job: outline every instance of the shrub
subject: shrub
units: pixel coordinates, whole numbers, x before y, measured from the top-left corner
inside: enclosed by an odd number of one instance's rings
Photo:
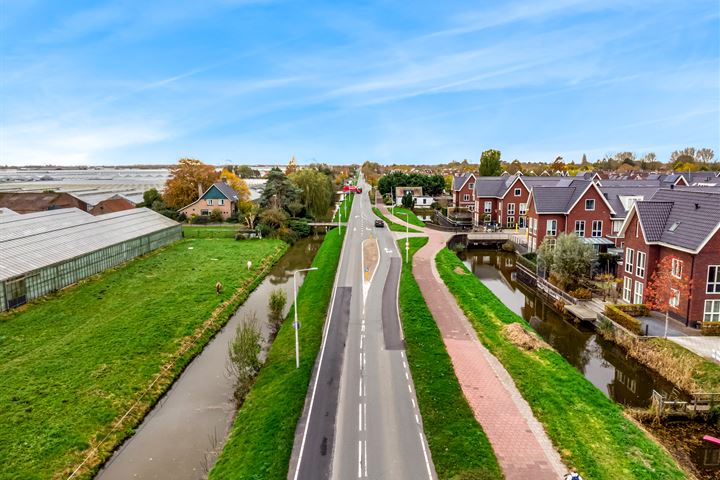
[[[501,247],[503,251],[510,252],[514,252],[515,250],[515,246],[513,242],[508,240],[508,241],[504,243]]]
[[[642,333],[641,322],[633,316],[625,311],[626,307],[642,307],[639,305],[620,305],[606,304],[605,309],[605,315],[612,320],[634,333],[641,335]],[[627,309],[631,311],[639,311],[642,309]],[[647,312],[647,308],[643,305],[642,306]]]
[[[260,342],[261,337],[255,313],[251,312],[245,316],[242,322],[238,325],[236,335],[229,348],[230,363],[228,369],[235,382],[234,396],[238,406],[242,403],[253,382],[255,377],[259,371],[261,366],[259,355],[261,351]]]
[[[592,291],[588,288],[583,287],[579,287],[579,288],[572,290],[568,293],[572,296],[578,299],[585,300],[591,299],[592,297]]]
[[[210,219],[210,217],[205,215],[201,215],[197,216],[192,216],[190,220],[190,223],[195,224],[205,224],[209,223]]]
[[[272,291],[269,297],[268,305],[269,309],[269,323],[271,327],[273,335],[278,331],[283,321],[283,312],[287,302],[287,297],[286,292],[282,289],[279,288]]]
[[[290,219],[288,222],[288,227],[292,230],[297,234],[299,238],[303,238],[309,236],[311,233],[311,228],[306,219]]]
[[[210,214],[209,218],[211,222],[216,223],[222,222],[223,218],[222,217],[222,212],[218,209],[213,209]]]
[[[704,323],[701,326],[701,332],[703,335],[714,336],[720,336],[720,325],[716,324]]]

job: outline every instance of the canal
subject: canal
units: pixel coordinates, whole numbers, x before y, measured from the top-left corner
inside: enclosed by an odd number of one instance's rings
[[[274,289],[283,289],[287,294],[288,302],[285,313],[289,310],[293,296],[293,271],[310,266],[323,240],[322,235],[298,240],[275,265],[263,281],[231,318],[227,324],[190,364],[166,394],[146,417],[133,436],[128,439],[95,477],[102,480],[129,479],[158,479],[195,480],[205,478],[224,444],[236,412],[236,406],[233,399],[233,382],[226,369],[229,363],[228,348],[238,326],[246,314],[254,312],[262,326],[263,336],[267,340],[268,297]]]
[[[589,325],[575,323],[566,319],[535,293],[533,289],[515,280],[515,254],[496,250],[470,249],[457,253],[466,265],[504,304],[531,324],[538,334],[591,382],[611,399],[628,407],[645,408],[650,406],[652,390],[670,394],[674,388],[671,383],[652,370],[627,356],[623,350],[614,343],[604,339]],[[706,434],[720,437],[720,427],[716,424],[681,420],[666,422],[662,425],[646,426],[675,457],[701,478],[720,478],[720,450],[703,441],[702,436]]]

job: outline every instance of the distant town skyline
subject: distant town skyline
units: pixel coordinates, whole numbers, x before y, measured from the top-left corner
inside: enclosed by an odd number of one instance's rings
[[[215,164],[285,164],[294,155],[299,163],[351,164],[369,160],[389,164],[434,164],[466,160],[477,162],[483,149],[501,149],[505,161],[551,162],[557,155],[578,163],[584,153],[590,161],[618,151],[653,152],[665,163],[674,149],[710,147],[720,156],[720,9],[716,1],[672,2],[582,1],[397,3],[292,2],[253,0],[211,0],[204,2],[4,2],[0,26],[0,165],[88,165],[169,164],[184,156]]]

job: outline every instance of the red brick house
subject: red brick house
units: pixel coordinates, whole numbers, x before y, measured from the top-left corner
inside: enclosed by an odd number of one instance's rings
[[[457,209],[465,209],[472,211],[474,203],[474,199],[473,197],[475,188],[476,176],[474,173],[466,173],[453,176],[452,193],[453,207]]]
[[[615,243],[606,238],[612,233],[611,217],[615,212],[595,182],[584,180],[565,178],[553,186],[539,186],[533,187],[528,200],[527,212],[528,226],[528,247],[530,251],[535,251],[546,237],[555,238],[561,233],[575,233],[578,237],[592,239],[590,242],[597,245],[604,244],[611,245]]]
[[[540,185],[554,185],[560,180],[559,178],[529,177],[517,174],[512,176],[492,177],[476,177],[475,189],[474,225],[478,225],[490,223],[496,223],[506,228],[525,228],[527,224],[526,218],[527,212],[527,204],[530,192],[533,186]]]
[[[178,210],[180,213],[184,214],[189,218],[193,216],[206,216],[211,214],[214,210],[218,210],[223,220],[227,220],[236,214],[239,198],[237,192],[225,182],[222,181],[213,183],[205,192],[200,192],[199,199]]]
[[[691,279],[691,288],[688,296],[679,296],[674,302],[676,306],[671,316],[693,326],[720,326],[720,189],[705,187],[689,187],[678,189],[661,188],[650,200],[639,201],[633,205],[619,233],[625,248],[623,264],[619,268],[619,275],[622,280],[622,299],[630,303],[644,303],[647,284],[661,260],[669,255],[672,259],[673,272]]]

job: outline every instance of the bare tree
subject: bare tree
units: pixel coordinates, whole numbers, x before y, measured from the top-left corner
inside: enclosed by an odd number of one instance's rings
[[[696,155],[696,159],[701,162],[706,163],[713,161],[714,155],[714,151],[710,148],[703,148],[697,150]]]
[[[229,344],[229,355],[230,361],[227,368],[228,372],[235,382],[234,398],[239,406],[242,403],[261,367],[261,362],[259,357],[261,350],[260,342],[261,336],[255,312],[248,312],[244,317],[237,329],[235,339]]]

